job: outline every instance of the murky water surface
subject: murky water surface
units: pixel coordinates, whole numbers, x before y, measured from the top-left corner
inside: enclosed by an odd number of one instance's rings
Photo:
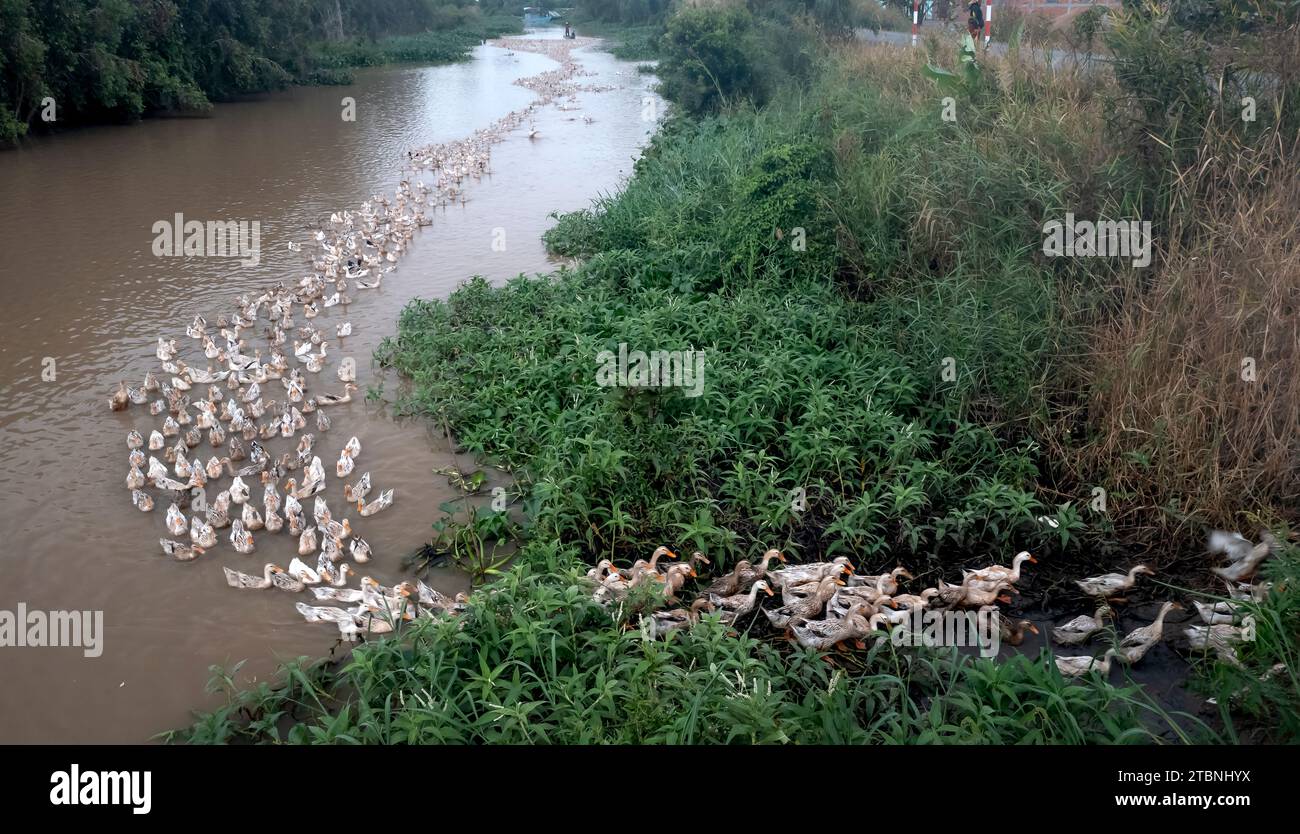
[[[375,192],[393,194],[407,149],[464,137],[534,100],[535,94],[511,82],[557,67],[542,55],[484,45],[463,65],[366,69],[349,88],[298,88],[256,101],[218,106],[210,119],[153,120],[133,127],[86,128],[0,155],[0,225],[9,230],[0,313],[0,487],[0,608],[103,610],[104,654],[89,660],[76,648],[0,648],[0,742],[135,742],[187,722],[190,709],[214,703],[203,693],[209,666],[249,659],[244,676],[266,676],[279,658],[323,654],[337,636],[331,625],[304,623],[283,592],[239,592],[225,586],[222,564],[258,574],[264,561],[286,564],[297,551],[287,534],[257,534],[257,553],[239,556],[226,541],[193,563],[176,563],[160,554],[166,501],[146,515],[134,509],[123,482],[128,469],[125,433],[136,427],[146,436],[158,423],[142,406],[112,414],[105,403],[120,379],[136,386],[156,366],[156,338],[166,333],[191,350],[183,330],[194,314],[231,312],[233,297],[303,276],[302,256],[287,249],[335,211],[354,208]],[[651,95],[652,77],[589,47],[574,54],[591,75],[580,82],[614,90],[580,93],[575,109],[542,108],[534,120],[538,138],[528,139],[529,124],[492,148],[492,174],[468,188],[468,202],[440,210],[378,290],[351,292],[355,304],[327,309],[313,323],[326,329],[350,319],[355,335],[330,344],[333,361],[310,379],[313,391],[337,391],[336,359],[356,357],[361,394],[381,380],[369,357],[410,298],[443,297],[468,276],[479,273],[496,281],[553,268],[539,240],[552,211],[578,209],[624,180],[655,125],[643,119],[643,97]],[[369,470],[377,489],[396,488],[395,506],[374,518],[351,520],[376,551],[362,571],[386,583],[401,579],[400,557],[427,539],[439,504],[457,494],[433,468],[456,464],[439,432],[420,421],[400,420],[359,399],[328,410],[335,427],[317,440],[336,516],[346,515],[332,464],[349,435],[364,443],[357,472]],[[152,255],[153,224],[179,213],[191,220],[260,220],[263,258],[255,269],[217,258],[159,258]],[[430,581],[446,593],[468,587],[465,578],[446,571]],[[343,96],[356,98],[356,122],[341,119]],[[52,358],[55,380],[42,378]],[[493,248],[504,229],[506,249]],[[205,440],[195,451],[213,455]]]

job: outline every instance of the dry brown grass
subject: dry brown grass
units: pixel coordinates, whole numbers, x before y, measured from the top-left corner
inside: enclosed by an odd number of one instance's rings
[[[1097,258],[1059,272],[1065,350],[1081,332],[1084,352],[1066,357],[1049,382],[1052,416],[1039,438],[1053,462],[1053,483],[1043,485],[1049,494],[1088,495],[1092,486],[1103,486],[1111,496],[1108,509],[1116,533],[1125,541],[1181,550],[1209,524],[1254,529],[1260,520],[1300,525],[1300,184],[1298,139],[1276,132],[1251,146],[1240,141],[1241,132],[1213,123],[1204,127],[1199,153],[1173,175],[1160,204],[1171,206],[1158,222],[1154,265],[1137,272]],[[1082,71],[1072,63],[1052,70],[1028,50],[1019,56],[980,58],[993,84],[977,112],[979,128],[965,133],[981,158],[1004,179],[1042,180],[1022,167],[1050,171],[1062,190],[1040,195],[1038,205],[1012,206],[996,191],[965,188],[969,177],[955,176],[944,161],[952,146],[921,149],[931,174],[907,179],[911,221],[907,248],[947,271],[953,252],[962,251],[963,230],[988,223],[990,200],[1004,222],[1013,222],[1007,208],[1053,216],[1067,208],[1082,217],[1134,217],[1145,200],[1133,202],[1130,181],[1111,180],[1114,163],[1130,153],[1108,128],[1117,83],[1107,70]],[[842,66],[912,112],[936,109],[934,85],[920,71],[925,59],[911,50],[857,45],[843,49]],[[1276,78],[1295,78],[1295,49],[1270,48],[1269,72]],[[849,135],[837,137],[836,156],[841,171],[858,171],[859,149]],[[877,159],[874,173],[891,184],[900,178]],[[1242,379],[1242,361],[1254,360],[1254,381]],[[939,63],[955,69],[950,50],[936,54]]]
[[[1212,127],[1196,161],[1177,173],[1174,207],[1167,221],[1169,248],[1148,273],[1131,273],[1115,291],[1120,303],[1112,317],[1094,329],[1095,353],[1088,359],[1093,390],[1087,411],[1092,440],[1082,451],[1077,464],[1119,499],[1110,505],[1117,522],[1152,540],[1181,532],[1200,535],[1199,524],[1250,527],[1259,515],[1266,521],[1300,522],[1300,246],[1300,152],[1275,133],[1262,148],[1242,147]],[[1254,363],[1254,379],[1249,381],[1243,363]]]

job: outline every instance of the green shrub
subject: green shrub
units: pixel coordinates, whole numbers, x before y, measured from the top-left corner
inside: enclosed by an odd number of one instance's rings
[[[754,18],[742,7],[685,7],[670,19],[661,42],[662,58],[659,69],[664,96],[693,115],[715,112],[725,106],[747,99],[759,104],[766,100],[769,92],[760,85],[761,79],[755,63],[758,59]]]

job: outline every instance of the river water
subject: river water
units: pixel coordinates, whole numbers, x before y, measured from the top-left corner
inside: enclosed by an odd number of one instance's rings
[[[0,224],[9,231],[0,310],[0,506],[0,611],[103,610],[103,653],[88,659],[80,648],[0,647],[0,742],[136,742],[189,722],[190,710],[218,703],[204,692],[209,666],[247,659],[241,680],[268,676],[278,659],[325,654],[338,636],[330,624],[305,624],[283,592],[234,591],[223,582],[222,564],[256,574],[267,560],[285,565],[296,552],[288,535],[258,534],[255,554],[237,555],[225,540],[196,561],[178,564],[160,553],[166,501],[145,515],[131,505],[125,434],[134,427],[147,436],[159,423],[141,407],[110,413],[106,400],[121,379],[135,386],[157,365],[156,337],[173,336],[186,350],[185,326],[195,314],[230,313],[233,297],[305,275],[302,255],[287,250],[333,212],[356,208],[373,193],[393,194],[407,149],[460,138],[535,100],[533,93],[511,82],[558,66],[544,55],[483,45],[467,63],[434,67],[389,67],[361,71],[349,87],[302,88],[216,108],[212,118],[155,120],[128,127],[90,128],[32,142],[0,157]],[[356,357],[360,395],[383,377],[368,359],[410,298],[444,297],[470,274],[495,280],[554,269],[539,239],[555,210],[574,210],[620,185],[654,128],[642,103],[653,95],[651,77],[591,47],[573,54],[591,75],[578,82],[613,90],[580,92],[575,109],[540,108],[533,121],[492,148],[492,174],[468,187],[468,202],[439,210],[379,289],[352,293],[354,304],[322,313],[317,326],[350,319],[355,335],[330,343],[332,357]],[[376,517],[352,520],[375,554],[359,571],[387,584],[402,578],[401,556],[428,539],[439,504],[459,494],[433,468],[474,463],[451,454],[439,428],[391,417],[386,407],[358,398],[328,411],[335,425],[318,443],[336,516],[347,516],[332,468],[339,449],[351,434],[364,443],[356,472],[370,470],[377,490],[396,488],[395,505]],[[262,263],[249,269],[231,259],[153,256],[153,224],[180,214],[195,220],[259,220]],[[429,582],[449,593],[469,587],[465,577],[445,570]],[[340,390],[332,360],[311,390]],[[356,99],[356,121],[341,118],[344,95]],[[213,455],[206,440],[195,451]],[[556,37],[544,29],[528,37]]]

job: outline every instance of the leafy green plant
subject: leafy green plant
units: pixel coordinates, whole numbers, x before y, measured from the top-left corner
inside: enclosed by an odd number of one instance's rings
[[[441,561],[448,560],[467,573],[475,585],[500,574],[511,558],[509,543],[518,536],[519,531],[506,512],[486,512],[481,514],[478,505],[465,501],[458,507],[452,502],[445,502],[439,506],[444,516],[432,525],[435,534],[433,540],[404,559],[404,566],[422,570]]]
[[[925,75],[934,80],[942,91],[949,94],[959,94],[969,96],[978,91],[981,84],[982,72],[977,60],[975,44],[970,34],[966,32],[962,37],[957,57],[957,63],[959,70],[955,72],[927,63],[924,68]]]

